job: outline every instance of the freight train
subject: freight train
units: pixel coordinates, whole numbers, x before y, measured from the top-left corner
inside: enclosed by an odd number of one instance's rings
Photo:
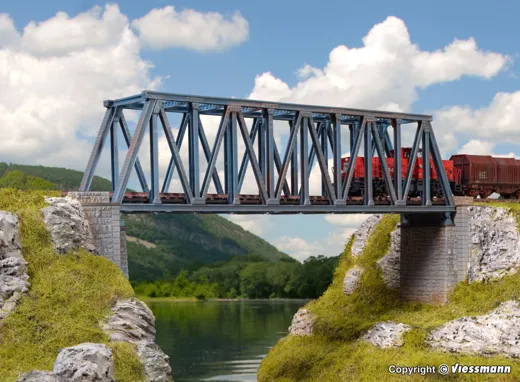
[[[448,160],[443,160],[443,166],[449,182],[453,195],[486,198],[495,192],[507,199],[511,198],[520,199],[520,159],[464,154],[455,154]],[[386,197],[388,194],[384,180],[382,167],[379,158],[373,157],[372,163],[373,193],[375,197]],[[421,195],[423,188],[423,160],[420,149],[413,172],[409,193],[409,197],[416,197]],[[355,163],[350,195],[362,195],[364,187],[364,157],[358,157]],[[430,159],[430,172],[431,176],[430,187],[432,197],[443,197],[441,185],[432,159]],[[400,153],[402,162],[401,167],[403,183],[406,176],[412,150],[411,148],[402,148]],[[394,175],[394,153],[392,149],[388,158],[385,157],[392,179]],[[345,178],[350,157],[345,157],[341,159],[342,171],[342,177]]]

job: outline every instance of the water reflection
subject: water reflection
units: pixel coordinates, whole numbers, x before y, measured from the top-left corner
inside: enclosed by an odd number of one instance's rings
[[[190,302],[159,302],[147,303],[155,314],[157,332],[156,341],[165,353],[169,355],[175,382],[208,381],[230,382],[243,381],[256,381],[256,372],[262,360],[274,344],[281,338],[287,335],[287,330],[294,314],[307,301],[301,300],[279,300],[274,301]]]

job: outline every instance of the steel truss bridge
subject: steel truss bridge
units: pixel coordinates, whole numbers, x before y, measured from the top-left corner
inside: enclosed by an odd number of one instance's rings
[[[104,102],[106,112],[97,136],[79,191],[89,191],[107,136],[110,135],[111,178],[112,182],[111,204],[120,205],[122,212],[232,213],[262,214],[371,213],[449,213],[455,211],[455,205],[431,124],[432,116],[378,111],[222,98],[190,96],[149,91],[144,91],[139,95]],[[364,191],[361,197],[350,196],[356,158],[360,157],[362,142],[364,158],[385,158],[390,156],[390,150],[400,151],[402,145],[401,134],[403,128],[415,129],[415,137],[407,171],[403,180],[400,155],[395,155],[393,177],[386,161],[381,160],[384,180],[388,191],[388,197],[375,197],[372,175],[372,160],[364,160]],[[431,155],[441,186],[443,199],[431,198],[429,165],[423,168],[424,190],[420,198],[409,198],[413,170],[421,147],[423,159]],[[159,173],[159,131],[162,127],[172,156],[161,186]],[[218,116],[220,121],[214,144],[210,147],[201,119],[203,115]],[[310,193],[310,175],[314,160],[318,162],[321,178],[321,193],[315,196]],[[342,147],[342,132],[348,127],[351,159],[342,178],[341,167],[341,156],[346,147]],[[280,124],[285,124],[289,132],[288,142],[283,152],[278,151],[274,133],[275,121],[277,130]],[[252,169],[258,190],[258,194],[240,194],[248,166]],[[150,187],[137,154],[143,144],[148,144],[150,156]],[[125,193],[132,169],[136,170],[143,193]],[[141,114],[132,136],[124,115],[124,110],[139,110]],[[119,138],[121,133],[128,148],[122,167],[119,166]],[[220,179],[217,164],[222,144],[224,153],[224,182]],[[178,135],[174,137],[169,118],[174,113],[179,114]],[[176,170],[182,189],[174,193],[168,191]],[[188,149],[188,168],[183,162],[180,151],[186,134]],[[239,166],[238,147],[239,141],[246,147]],[[200,149],[207,163],[206,170],[201,172]],[[147,130],[150,138],[148,143],[142,143]],[[207,193],[211,183],[217,193]],[[328,165],[329,157],[333,162],[332,172]],[[393,130],[393,140],[388,130]]]

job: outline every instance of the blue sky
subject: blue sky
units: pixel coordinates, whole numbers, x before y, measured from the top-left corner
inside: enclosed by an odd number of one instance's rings
[[[483,153],[520,155],[520,136],[513,122],[520,111],[520,76],[517,16],[520,12],[520,2],[500,1],[500,6],[481,1],[396,2],[371,1],[359,2],[322,1],[318,3],[307,1],[196,1],[128,1],[117,3],[122,18],[112,24],[114,39],[103,34],[80,41],[69,32],[74,24],[87,35],[89,22],[95,20],[100,23],[95,29],[103,31],[102,17],[106,3],[99,1],[20,1],[3,3],[0,12],[7,14],[18,34],[0,16],[0,69],[3,62],[9,70],[0,73],[0,81],[8,81],[11,87],[0,91],[0,109],[5,115],[0,118],[0,159],[17,163],[37,163],[84,169],[93,137],[100,122],[101,99],[134,94],[160,76],[159,90],[175,93],[245,98],[252,95],[264,95],[285,100],[302,99],[308,103],[317,103],[311,93],[303,95],[295,86],[308,80],[298,76],[297,70],[307,65],[323,70],[329,62],[331,51],[342,44],[350,48],[363,48],[362,40],[375,26],[394,16],[403,23],[411,41],[421,53],[442,50],[456,40],[474,39],[477,45],[444,55],[438,63],[432,56],[424,62],[431,68],[423,72],[415,65],[415,80],[408,77],[407,63],[387,64],[376,55],[361,64],[385,65],[391,80],[378,91],[379,84],[366,79],[367,86],[351,89],[356,94],[367,93],[366,99],[331,90],[329,103],[349,107],[378,106],[393,103],[411,112],[432,114],[445,155],[462,150]],[[193,35],[182,42],[182,28],[195,28],[189,20],[167,31],[176,42],[161,48],[134,42],[123,43],[125,17],[128,22],[142,18],[152,10],[162,10],[172,5],[177,13],[189,8],[201,14],[217,12],[227,21],[237,10],[247,22],[247,36],[222,51],[216,45],[201,52],[189,46],[199,36]],[[311,254],[336,255],[343,247],[347,235],[363,220],[351,215],[328,220],[323,216],[249,217],[232,218],[301,260]],[[392,33],[404,35],[399,23],[387,23],[381,28],[385,46],[392,43]],[[290,93],[277,97],[272,78],[278,78],[291,89]],[[40,23],[54,19],[53,28],[35,28],[26,33],[23,28],[32,22]],[[266,91],[258,88],[255,78],[266,72],[271,72]],[[6,137],[21,115],[29,116],[22,129]],[[142,25],[152,39],[161,33],[151,23]],[[101,7],[98,15],[74,19],[79,14],[89,11],[96,6]],[[56,19],[57,12],[65,12],[71,20],[67,23]],[[390,53],[409,54],[409,46],[400,46]],[[222,35],[222,41],[237,39],[238,31]],[[356,52],[350,52],[352,61],[340,61],[346,68],[357,59]],[[155,66],[148,70],[138,68],[141,62],[150,62]],[[397,84],[406,84],[395,95],[390,88]],[[111,52],[122,52],[120,58],[109,59]],[[477,57],[466,52],[472,49],[481,53]],[[495,94],[506,94],[493,104]],[[449,80],[440,79],[443,72],[448,73]],[[106,174],[107,167],[100,166],[101,175]],[[307,89],[317,91],[316,84]],[[344,104],[345,100],[360,104]]]

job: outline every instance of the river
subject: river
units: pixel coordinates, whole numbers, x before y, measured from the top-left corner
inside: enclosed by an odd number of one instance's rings
[[[272,346],[281,338],[286,336],[293,316],[299,308],[305,304],[305,300],[261,300],[257,301],[226,301],[180,302],[146,301],[156,317],[156,341],[163,351],[170,356],[173,378],[175,382],[215,381],[220,382],[256,381],[256,373],[260,363]]]

